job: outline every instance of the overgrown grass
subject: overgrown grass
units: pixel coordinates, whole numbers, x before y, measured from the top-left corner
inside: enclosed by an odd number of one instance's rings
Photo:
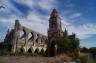
[[[11,52],[0,52],[0,56],[45,56],[45,54],[37,53],[30,53],[18,52],[13,53]]]
[[[0,56],[6,56],[10,55],[10,52],[0,51]]]
[[[42,56],[42,55],[35,53],[26,53],[20,52],[16,52],[14,53],[10,53],[10,56]]]

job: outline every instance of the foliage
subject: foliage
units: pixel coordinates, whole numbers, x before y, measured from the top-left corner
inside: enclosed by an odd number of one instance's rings
[[[26,53],[20,52],[16,52],[14,53],[10,53],[10,56],[39,56],[39,54],[35,53]]]
[[[66,29],[64,33],[63,32],[63,37],[61,37],[58,39],[57,40],[58,49],[58,53],[66,53],[73,57],[78,57],[79,55],[79,39],[75,37],[77,36],[75,34],[69,35],[68,34]]]
[[[2,56],[11,55],[9,53],[11,52],[1,51],[0,52],[0,56]]]
[[[94,47],[88,48],[84,47],[79,49],[81,50],[79,51],[86,53],[91,53],[94,59],[95,57],[96,59],[95,55],[96,57],[96,47]]]
[[[81,62],[82,63],[87,63],[87,58],[85,57],[81,57],[83,56],[79,57],[79,58]]]
[[[96,58],[96,47],[93,47],[89,49],[89,52],[92,54],[93,58]]]
[[[81,48],[80,47],[80,51],[85,53],[89,53],[89,49],[85,47]]]

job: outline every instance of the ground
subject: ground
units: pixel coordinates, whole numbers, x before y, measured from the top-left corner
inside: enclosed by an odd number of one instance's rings
[[[63,63],[65,62],[60,60],[62,59],[55,57],[42,57],[36,56],[38,57],[26,56],[0,56],[0,63]]]
[[[31,57],[31,56],[0,56],[0,63],[52,63],[58,60],[57,60],[54,58],[53,57],[48,58],[48,57]],[[54,59],[55,59],[55,60]]]

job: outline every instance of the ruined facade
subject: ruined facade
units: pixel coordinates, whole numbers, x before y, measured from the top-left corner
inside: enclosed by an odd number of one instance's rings
[[[34,31],[27,28],[23,26],[22,27],[18,20],[15,21],[15,25],[14,29],[13,29],[7,33],[6,37],[4,42],[6,43],[7,42],[11,47],[10,51],[11,50],[13,52],[32,52],[33,53],[38,50],[38,54],[41,50],[45,52],[47,48],[46,49],[47,45],[47,37],[46,36]]]
[[[15,24],[14,29],[13,29],[10,31],[8,31],[4,41],[5,42],[0,44],[0,48],[3,50],[6,50],[14,52],[31,52],[33,53],[38,52],[38,53],[42,51],[44,52],[46,51],[48,52],[48,56],[51,56],[56,54],[57,50],[58,46],[57,48],[56,39],[64,34],[62,34],[63,30],[62,32],[61,22],[61,19],[58,15],[58,11],[57,13],[56,9],[53,9],[53,10],[50,16],[49,20],[49,24],[48,37],[39,33],[29,29],[21,25],[17,19],[15,22]]]
[[[57,9],[53,9],[53,10],[50,16],[49,20],[49,24],[48,37],[48,56],[52,56],[56,55],[57,51],[57,48],[56,39],[59,39],[57,38],[63,35],[63,33],[61,25],[61,18],[59,16],[57,11],[55,10]]]

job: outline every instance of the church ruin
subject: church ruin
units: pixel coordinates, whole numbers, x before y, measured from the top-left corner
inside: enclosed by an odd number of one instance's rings
[[[49,20],[49,24],[48,37],[32,30],[25,27],[20,24],[18,20],[15,21],[15,25],[13,30],[12,28],[12,30],[7,32],[7,34],[3,43],[0,43],[0,50],[3,51],[19,52],[29,52],[33,53],[38,52],[38,53],[42,51],[45,52],[47,51],[48,52],[48,56],[52,56],[56,55],[57,49],[58,48],[56,43],[56,39],[61,36],[63,35],[63,33],[61,25],[61,18],[59,16],[57,11],[55,10],[57,9],[53,9],[53,10],[50,16]]]

